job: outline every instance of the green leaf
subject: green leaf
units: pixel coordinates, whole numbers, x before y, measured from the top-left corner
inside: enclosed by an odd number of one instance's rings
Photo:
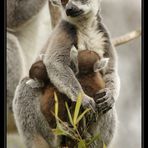
[[[75,108],[74,115],[73,119],[74,127],[76,127],[77,118],[80,110],[80,108],[82,101],[82,96],[83,95],[79,94],[77,99]]]
[[[68,127],[69,126],[65,124],[68,122],[63,122],[59,117],[55,117],[57,122],[57,127],[55,128],[57,128],[61,131],[62,131],[64,135],[71,137],[71,138],[76,140],[78,136],[75,132],[76,131],[72,128]],[[55,116],[55,115],[52,111],[51,113]]]
[[[57,119],[58,115],[58,100],[56,92],[54,92],[55,105],[55,116]]]
[[[103,148],[107,148],[104,142],[103,147]]]
[[[91,110],[92,109],[88,108],[77,118],[76,124],[79,123],[79,122],[87,112]]]
[[[85,140],[80,140],[78,144],[78,148],[86,148]]]
[[[65,104],[67,111],[70,123],[73,125],[74,125],[73,122],[71,114],[67,103],[66,101]]]
[[[62,130],[58,128],[52,130],[54,133],[55,134],[59,136],[60,135],[66,135],[64,136],[68,135]]]
[[[91,138],[90,142],[89,140],[89,144],[88,142],[87,145],[93,144],[92,143],[100,138],[99,134],[98,134]],[[104,147],[103,146],[103,148],[104,148]]]

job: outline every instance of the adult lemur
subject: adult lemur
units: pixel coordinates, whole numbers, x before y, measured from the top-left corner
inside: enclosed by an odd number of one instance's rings
[[[104,114],[100,115],[96,122],[92,123],[89,129],[89,134],[94,135],[99,132],[101,136],[106,145],[109,145],[112,139],[115,132],[116,124],[116,114],[115,109],[113,105],[118,96],[119,90],[119,80],[117,72],[117,63],[116,54],[114,49],[110,41],[110,38],[103,24],[102,24],[99,12],[100,12],[100,1],[96,0],[61,0],[62,4],[62,9],[63,17],[60,23],[56,28],[49,40],[48,44],[45,48],[46,52],[45,56],[43,60],[47,70],[50,79],[57,88],[65,86],[67,82],[65,73],[66,73],[68,64],[70,63],[69,52],[66,52],[71,49],[73,45],[79,50],[84,50],[86,49],[94,51],[99,54],[102,58],[109,58],[108,64],[106,68],[101,71],[102,75],[105,82],[105,89],[100,90],[95,96],[97,109],[101,112],[103,111],[110,110]],[[55,147],[59,144],[53,139],[56,139],[55,135],[52,132],[45,118],[40,109],[40,105],[39,100],[42,95],[40,88],[32,88],[25,82],[28,82],[29,78],[24,78],[19,84],[16,91],[13,103],[13,107],[15,115],[16,122],[20,133],[23,137],[28,148],[32,147],[33,145],[37,145],[37,138],[46,140],[46,141],[50,147]],[[56,79],[59,74],[60,73],[64,74],[62,78],[57,81]],[[50,69],[55,71],[55,76],[50,76]],[[63,54],[58,57],[58,50],[63,50]],[[53,50],[52,58],[48,53],[52,52]],[[57,64],[59,69],[53,69]],[[74,84],[69,88],[72,89],[75,84]],[[60,90],[61,92],[65,92],[65,90]],[[62,65],[61,62],[65,64],[65,66]],[[61,83],[63,79],[65,82]],[[98,147],[99,143],[95,146]],[[69,93],[69,90],[66,92]],[[57,50],[57,52],[53,51]],[[70,71],[70,69],[67,70]]]
[[[48,36],[51,30],[49,9],[48,8],[48,1],[46,0],[7,0],[7,110],[8,116],[7,120],[8,126],[8,132],[11,132],[12,130],[16,130],[15,127],[13,120],[12,105],[12,101],[14,96],[14,92],[18,83],[20,79],[26,75],[31,65],[39,51],[43,46],[48,38],[47,36]],[[40,35],[39,32],[43,32]],[[48,25],[45,24],[48,23]]]

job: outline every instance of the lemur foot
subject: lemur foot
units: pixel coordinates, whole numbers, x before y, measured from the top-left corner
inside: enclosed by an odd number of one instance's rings
[[[114,105],[115,101],[110,90],[107,88],[101,90],[95,95],[94,99],[95,97],[97,110],[100,114],[101,113],[105,114],[107,112],[111,109],[112,109],[113,105]]]
[[[39,81],[36,79],[30,79],[25,83],[28,85],[32,88],[40,88],[44,87],[44,83],[40,81]]]

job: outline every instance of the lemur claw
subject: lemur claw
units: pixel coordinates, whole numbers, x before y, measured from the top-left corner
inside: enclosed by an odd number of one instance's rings
[[[113,105],[114,105],[115,101],[110,90],[106,88],[102,90],[97,93],[95,97],[96,105],[97,110],[98,112],[103,114],[107,112],[111,109],[112,109]]]

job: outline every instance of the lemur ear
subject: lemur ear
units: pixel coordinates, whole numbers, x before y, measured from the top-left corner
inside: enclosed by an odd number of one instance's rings
[[[97,61],[94,65],[94,72],[98,72],[106,67],[108,63],[109,59],[110,58],[104,58],[102,59]]]

